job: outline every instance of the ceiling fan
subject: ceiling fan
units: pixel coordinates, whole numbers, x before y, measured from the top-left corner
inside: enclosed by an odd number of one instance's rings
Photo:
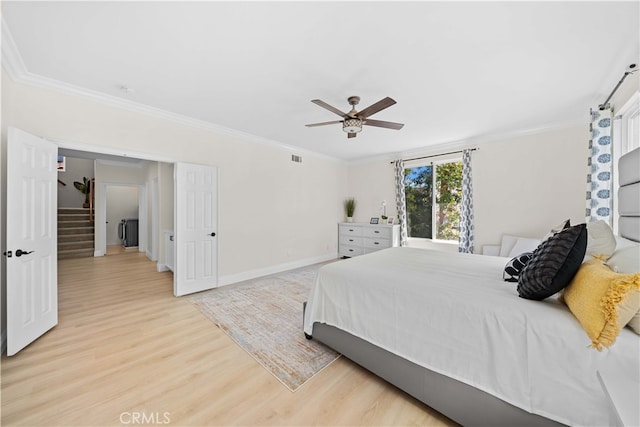
[[[405,124],[369,119],[368,117],[395,104],[397,102],[389,97],[384,98],[361,111],[356,111],[355,106],[360,102],[360,97],[356,96],[350,96],[348,101],[352,108],[347,114],[318,99],[310,101],[342,117],[343,120],[334,121],[310,124],[305,125],[311,127],[342,123],[343,131],[347,133],[348,138],[353,138],[357,136],[357,133],[361,131],[363,125],[373,126],[398,130],[402,128]]]

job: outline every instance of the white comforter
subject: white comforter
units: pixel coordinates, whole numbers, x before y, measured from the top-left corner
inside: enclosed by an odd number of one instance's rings
[[[597,369],[626,377],[640,378],[640,338],[625,327],[611,349],[600,352],[589,347],[590,340],[567,308],[553,299],[540,302],[518,298],[516,284],[502,281],[503,268],[508,258],[449,253],[414,248],[392,248],[386,250],[329,264],[320,269],[307,304],[304,331],[311,335],[313,322],[320,322],[337,327],[422,366],[478,388],[525,410],[570,425],[609,425],[609,412],[605,398],[596,376]]]

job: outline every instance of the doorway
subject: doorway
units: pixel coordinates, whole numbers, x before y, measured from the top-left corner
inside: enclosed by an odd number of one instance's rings
[[[152,159],[156,167],[140,169],[140,176],[144,177],[138,195],[144,202],[139,204],[145,212],[140,216],[147,217],[145,191],[149,179],[153,180],[153,173],[157,173],[159,185],[158,200],[159,212],[158,229],[170,228],[180,240],[176,240],[175,253],[174,296],[183,295],[217,286],[217,181],[217,167],[179,163],[163,163]],[[19,311],[23,307],[40,306],[38,299],[57,300],[57,290],[56,257],[40,247],[38,241],[24,243],[15,233],[6,233],[7,260],[15,249],[16,256],[7,261],[6,276],[7,299],[3,299],[3,310],[7,310],[7,325],[7,354],[12,355],[57,324],[57,309],[46,307],[46,312],[54,315],[52,322],[48,322],[34,333],[26,334],[16,326],[24,315]],[[38,170],[47,169],[48,175],[38,181],[38,186],[53,189],[49,198],[45,192],[37,191],[38,201],[51,205],[51,209],[35,209],[42,220],[38,222],[48,226],[48,233],[36,233],[51,237],[47,242],[54,253],[57,247],[56,238],[56,162],[58,154],[71,151],[76,155],[81,153],[94,159],[107,157],[131,160],[135,158],[126,154],[102,153],[84,150],[97,148],[74,144],[70,149],[68,144],[51,142],[15,128],[8,128],[7,155],[3,160],[3,164],[20,165],[25,159],[34,164],[43,164]],[[39,277],[37,281],[51,283],[48,287],[38,286],[38,294],[15,294],[30,276],[27,270],[21,267],[21,262],[33,260],[50,260],[50,268],[37,270],[47,276]],[[21,184],[25,180],[18,174],[10,174],[7,170],[6,197],[3,201],[7,212],[12,212],[22,205],[19,198],[11,195],[22,189]],[[24,230],[28,215],[7,215],[7,229]],[[112,180],[96,180],[96,199],[106,196],[106,190],[99,196],[100,182],[125,184],[131,181],[119,182],[117,176]],[[46,153],[35,158],[36,151],[41,145]],[[18,166],[13,169],[23,174],[25,167]],[[162,191],[163,186],[170,190],[170,198]],[[191,286],[193,278],[197,279],[198,289]],[[206,242],[197,241],[202,235],[207,237]],[[176,199],[184,199],[185,203],[178,205]],[[160,256],[162,257],[162,242],[160,241]],[[107,210],[101,221],[104,225]],[[100,220],[96,209],[96,222]],[[174,165],[181,174],[174,172]],[[143,227],[144,234],[148,225]],[[162,214],[171,211],[170,215]]]
[[[139,220],[144,217],[145,198],[142,190],[138,185],[116,184],[104,184],[105,202],[103,206],[105,210],[105,235],[106,255],[122,255],[145,251],[146,242],[141,239],[142,235],[140,230],[145,224]]]

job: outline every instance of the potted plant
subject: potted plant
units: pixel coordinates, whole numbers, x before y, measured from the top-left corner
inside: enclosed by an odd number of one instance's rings
[[[353,222],[353,216],[355,211],[356,205],[357,204],[355,198],[351,197],[344,200],[344,207],[347,219],[347,222]]]
[[[73,183],[75,188],[79,190],[81,193],[85,194],[85,201],[83,204],[83,208],[89,208],[90,206],[90,190],[91,182],[89,178],[85,177],[83,177],[83,182],[80,182],[76,181]]]

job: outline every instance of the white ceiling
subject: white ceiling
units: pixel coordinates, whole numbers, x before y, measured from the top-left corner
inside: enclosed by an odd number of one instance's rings
[[[424,146],[585,121],[590,107],[602,103],[629,64],[638,61],[640,46],[640,2],[143,2],[2,2],[2,15],[28,73],[116,97],[342,159],[354,159],[390,153],[411,152]],[[338,124],[307,129],[304,124],[341,119],[309,101],[318,98],[344,111],[348,111],[347,96],[360,95],[359,110],[389,95],[398,103],[371,118],[406,123],[400,131],[365,126],[357,138],[348,140]],[[122,92],[122,85],[135,89],[133,93]]]

